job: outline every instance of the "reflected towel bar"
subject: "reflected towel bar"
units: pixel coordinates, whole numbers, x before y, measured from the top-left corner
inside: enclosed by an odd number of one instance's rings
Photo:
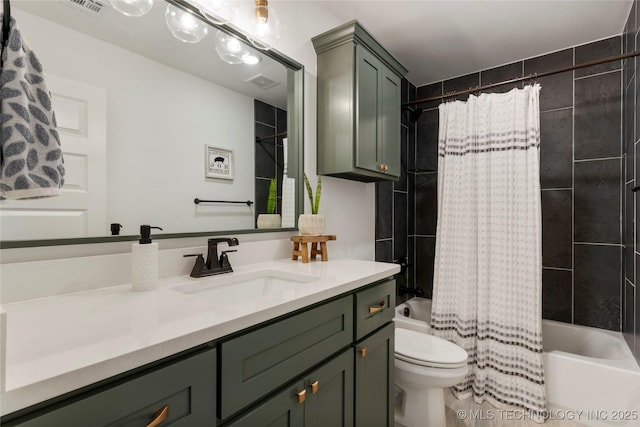
[[[236,204],[245,204],[249,206],[253,205],[254,202],[250,200],[244,201],[235,201],[215,200],[205,200],[197,198],[195,198],[193,202],[197,205],[201,203],[215,203]]]

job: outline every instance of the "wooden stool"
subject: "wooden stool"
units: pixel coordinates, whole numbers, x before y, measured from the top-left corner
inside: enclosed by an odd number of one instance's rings
[[[330,240],[336,240],[336,235],[312,236],[307,236],[299,235],[297,236],[293,236],[289,239],[293,242],[292,260],[297,260],[299,256],[302,257],[302,263],[308,263],[310,258],[312,259],[316,259],[317,255],[321,255],[321,261],[328,261],[328,255],[326,242]],[[312,243],[310,254],[309,254],[307,243]],[[320,249],[318,249],[318,244],[320,244]]]

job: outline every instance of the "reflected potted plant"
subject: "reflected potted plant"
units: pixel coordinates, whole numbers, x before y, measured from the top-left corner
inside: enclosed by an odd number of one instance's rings
[[[275,213],[276,205],[277,182],[276,178],[272,178],[270,183],[267,202],[267,214],[259,214],[257,220],[257,228],[262,229],[266,229],[281,228],[281,215]]]
[[[321,176],[318,176],[318,182],[317,180],[315,198],[309,181],[305,172],[304,177],[304,181],[312,212],[311,214],[301,214],[298,219],[298,228],[301,235],[316,236],[320,235],[324,232],[325,222],[324,216],[318,213],[321,194]]]

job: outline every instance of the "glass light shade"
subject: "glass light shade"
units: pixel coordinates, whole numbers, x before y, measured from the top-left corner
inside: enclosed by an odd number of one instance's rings
[[[222,31],[218,31],[216,34],[216,45],[215,49],[222,60],[230,64],[239,64],[244,62],[244,58],[249,55],[249,50],[239,39]]]
[[[195,4],[203,15],[204,15],[214,23],[221,25],[230,23],[233,20],[237,13],[237,9],[231,1],[221,0],[194,0]]]
[[[189,43],[196,43],[202,40],[208,33],[208,28],[206,24],[192,14],[186,11],[169,4],[166,9],[165,16],[166,23],[173,35],[180,40]]]
[[[279,17],[273,8],[263,5],[257,5],[250,9],[251,13],[249,19],[247,31],[250,42],[258,49],[267,50],[274,46],[279,40],[282,28]]]
[[[111,0],[110,2],[113,8],[123,14],[127,16],[138,17],[144,15],[150,11],[153,5],[153,0]]]

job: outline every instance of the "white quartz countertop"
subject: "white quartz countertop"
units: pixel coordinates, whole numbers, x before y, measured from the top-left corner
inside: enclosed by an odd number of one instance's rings
[[[391,276],[399,272],[399,265],[357,260],[313,261],[307,264],[287,259],[238,267],[225,277],[237,276],[263,270],[273,270],[315,276],[314,280],[281,290],[252,288],[250,292],[243,288],[243,281],[232,285],[237,292],[227,292],[221,300],[213,299],[202,293],[184,294],[175,289],[210,279],[178,276],[160,280],[158,288],[148,292],[132,292],[129,285],[2,305],[6,315],[6,367],[5,390],[0,396],[1,414],[6,414],[222,337],[279,316]]]

